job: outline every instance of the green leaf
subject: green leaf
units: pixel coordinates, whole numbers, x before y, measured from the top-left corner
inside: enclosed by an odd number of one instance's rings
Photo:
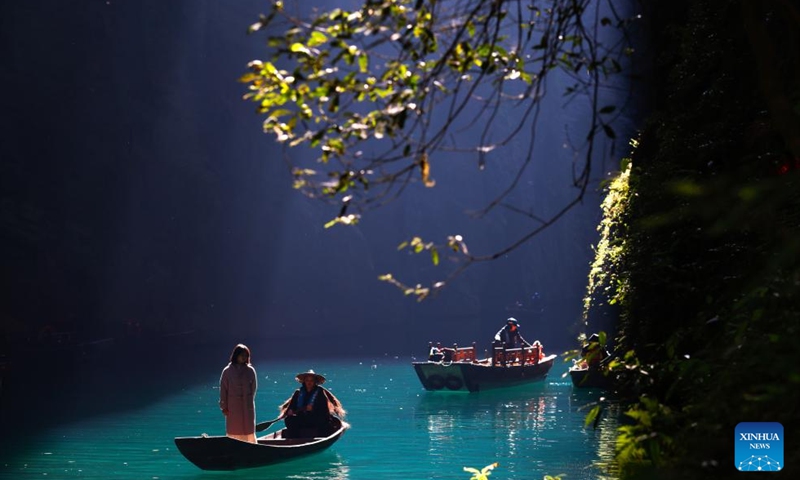
[[[471,21],[470,20],[467,24],[467,30],[470,37],[474,37],[475,35],[475,26],[473,22]]]
[[[591,409],[587,415],[585,421],[585,425],[583,426],[587,427],[594,422],[597,417],[599,414],[601,409],[600,405],[597,405]]]
[[[318,31],[313,31],[310,36],[308,40],[308,47],[314,47],[322,44],[328,41],[327,36],[322,33]]]
[[[368,64],[369,60],[367,55],[363,53],[358,57],[359,68],[362,73],[367,73],[368,69]]]
[[[431,256],[432,262],[436,267],[439,263],[439,256],[438,252],[436,248],[431,248]]]
[[[302,53],[310,56],[311,54],[310,50],[303,44],[298,42],[295,42],[297,43],[293,43],[290,47],[290,50],[295,53]]]

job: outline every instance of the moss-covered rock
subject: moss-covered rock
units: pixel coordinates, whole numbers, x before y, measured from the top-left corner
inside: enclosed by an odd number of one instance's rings
[[[623,476],[634,478],[730,478],[733,470],[734,426],[741,421],[778,421],[789,431],[800,431],[800,412],[792,406],[800,404],[800,367],[795,357],[800,326],[800,164],[793,149],[794,135],[785,126],[787,112],[774,109],[775,97],[796,98],[800,84],[768,79],[777,72],[791,76],[798,69],[798,44],[782,43],[798,36],[797,11],[784,1],[753,7],[748,0],[655,1],[653,5],[656,60],[653,108],[633,155],[627,210],[606,210],[606,224],[625,224],[608,243],[625,247],[613,254],[625,260],[613,264],[614,283],[605,284],[621,309],[619,351],[635,351],[635,361],[620,362],[618,368],[637,373],[621,389],[631,403],[631,424],[623,428],[618,443]],[[765,47],[788,50],[778,67],[764,63]],[[800,463],[797,443],[787,443],[786,465]],[[598,278],[611,278],[595,271],[594,288]]]

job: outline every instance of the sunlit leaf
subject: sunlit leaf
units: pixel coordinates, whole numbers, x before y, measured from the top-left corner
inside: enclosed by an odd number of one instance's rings
[[[327,36],[322,33],[318,31],[313,31],[310,36],[308,40],[308,47],[313,47],[318,46],[328,41]]]
[[[591,424],[594,423],[599,414],[601,410],[601,409],[600,405],[597,405],[591,409],[587,414],[585,419],[584,426],[587,427]]]
[[[473,474],[470,480],[488,480],[488,478],[491,474],[492,470],[500,464],[496,462],[482,468],[480,471],[475,468],[469,467],[463,467],[463,471]]]
[[[309,49],[303,44],[298,42],[299,43],[293,43],[290,48],[291,51],[297,53],[302,53],[307,55],[311,55],[311,53]]]

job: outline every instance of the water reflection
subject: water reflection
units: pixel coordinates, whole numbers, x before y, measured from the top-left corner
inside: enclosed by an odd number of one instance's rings
[[[280,469],[281,475],[288,479],[319,480],[327,479],[332,480],[348,480],[350,477],[350,469],[344,462],[340,455],[334,452],[326,452],[330,455],[321,455],[313,458],[313,463],[309,460],[296,462],[296,471],[289,470],[285,468]],[[329,460],[324,459],[329,457]]]
[[[419,397],[415,413],[417,427],[423,429],[428,441],[427,452],[431,459],[457,459],[463,450],[484,452],[482,458],[466,457],[461,460],[463,465],[478,467],[497,461],[510,478],[517,476],[531,477],[566,473],[579,478],[616,478],[613,462],[614,444],[618,422],[618,409],[613,405],[607,406],[595,429],[583,427],[585,415],[594,403],[600,399],[602,392],[574,390],[570,384],[544,383],[534,387],[500,390],[470,394],[442,392],[427,392]],[[579,463],[585,466],[578,472],[574,471]]]
[[[612,457],[616,414],[609,409],[600,419],[597,430],[583,426],[586,407],[601,397],[601,392],[574,391],[570,382],[549,381],[521,388],[476,393],[424,392],[407,364],[381,365],[375,372],[366,361],[361,368],[327,362],[326,369],[331,383],[349,411],[348,419],[353,427],[331,449],[288,462],[261,468],[231,472],[203,472],[187,461],[174,447],[173,436],[204,433],[223,434],[225,426],[217,406],[216,368],[210,379],[176,394],[164,395],[160,402],[140,405],[140,409],[93,417],[39,431],[25,442],[15,435],[13,451],[0,448],[5,459],[0,465],[0,478],[29,479],[40,478],[88,478],[151,479],[158,478],[207,480],[230,479],[325,479],[354,480],[384,478],[454,479],[467,477],[461,467],[481,467],[497,461],[500,465],[491,478],[513,480],[538,478],[565,473],[568,479],[614,478],[605,468]],[[287,386],[292,386],[294,372],[307,370],[307,361],[259,365],[258,372],[264,377],[259,392],[259,417],[268,419],[277,401],[285,399]],[[52,402],[49,408],[64,409],[65,402]]]
[[[339,454],[332,451],[326,451],[311,456],[270,466],[253,469],[228,472],[203,472],[195,476],[193,480],[208,480],[219,479],[221,474],[225,479],[248,480],[283,479],[310,480],[350,480],[350,469]]]
[[[447,441],[452,438],[452,432],[456,426],[456,417],[452,415],[440,412],[438,415],[432,415],[428,417],[428,431],[430,435],[431,442],[435,444]]]
[[[598,434],[597,449],[597,455],[598,459],[595,463],[599,470],[607,473],[609,475],[600,477],[599,480],[605,480],[618,478],[619,472],[618,466],[614,459],[617,432],[621,410],[619,404],[611,404],[606,408],[606,412],[599,422],[597,430]]]
[[[602,407],[599,419],[596,423],[596,428],[588,427],[587,431],[591,431],[594,435],[596,448],[596,456],[592,463],[602,474],[598,476],[598,480],[605,480],[618,478],[619,470],[614,458],[617,432],[620,425],[620,420],[622,413],[622,408],[613,398],[609,398],[608,393],[600,389],[579,389],[575,388],[569,397],[570,409],[579,413],[581,418],[585,418],[590,409],[599,403]]]
[[[417,408],[416,415],[425,419],[428,424],[428,431],[433,437],[453,429],[457,424],[459,428],[478,426],[485,429],[488,425],[490,430],[502,430],[515,435],[522,431],[539,432],[545,429],[557,419],[555,414],[558,410],[557,395],[542,390],[522,391],[509,389],[504,392],[481,392],[477,394],[428,392],[421,396]]]
[[[545,390],[544,385],[537,388],[511,389],[468,394],[460,393],[428,392],[420,397],[415,416],[422,422],[429,440],[428,453],[431,458],[451,458],[458,455],[463,446],[475,445],[487,455],[481,459],[464,459],[464,466],[480,467],[495,461],[501,461],[505,469],[514,470],[517,458],[526,457],[529,468],[531,452],[544,447],[549,441],[547,432],[554,430],[557,420],[557,396]]]

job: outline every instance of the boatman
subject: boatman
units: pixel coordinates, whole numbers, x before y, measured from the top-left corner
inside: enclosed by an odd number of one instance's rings
[[[508,318],[506,323],[496,334],[494,338],[495,342],[502,343],[505,348],[515,348],[523,346],[528,347],[532,345],[528,342],[520,335],[519,330],[520,330],[518,322],[514,317]]]

